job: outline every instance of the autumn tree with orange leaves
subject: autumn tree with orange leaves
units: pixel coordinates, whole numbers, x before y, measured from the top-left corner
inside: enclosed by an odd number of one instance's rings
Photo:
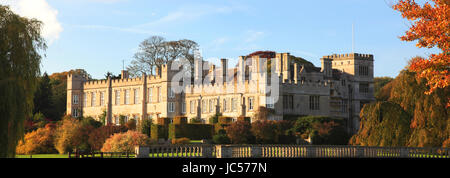
[[[427,79],[427,86],[429,86],[429,90],[424,93],[431,94],[438,88],[444,88],[449,86],[450,80],[449,68],[450,64],[450,39],[449,35],[450,31],[450,0],[430,0],[434,3],[425,2],[422,6],[415,2],[415,0],[401,0],[392,8],[402,13],[402,18],[405,18],[412,22],[412,25],[405,35],[400,37],[402,41],[413,41],[418,40],[416,46],[420,48],[431,48],[436,47],[442,50],[441,53],[436,54],[432,54],[426,59],[415,60],[409,67],[410,70],[416,72],[418,78],[423,78]],[[450,98],[447,99],[447,107],[450,107]]]

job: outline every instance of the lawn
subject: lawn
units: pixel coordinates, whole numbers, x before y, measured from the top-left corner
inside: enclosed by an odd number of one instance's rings
[[[16,155],[16,158],[68,158],[68,154],[36,154],[34,155]]]

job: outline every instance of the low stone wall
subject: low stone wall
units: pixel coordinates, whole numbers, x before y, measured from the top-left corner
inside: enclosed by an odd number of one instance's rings
[[[140,146],[136,147],[136,158],[147,158],[151,157],[158,158],[172,158],[176,157],[197,158],[450,158],[450,148],[422,148],[400,147],[373,147],[351,146],[327,146],[305,145],[215,145],[198,144],[194,145],[157,145],[146,147]]]

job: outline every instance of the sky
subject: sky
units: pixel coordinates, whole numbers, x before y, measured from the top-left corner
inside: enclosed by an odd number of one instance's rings
[[[352,24],[354,28],[354,53],[374,54],[374,64],[375,76],[386,76],[395,77],[404,68],[411,57],[418,56],[427,56],[438,51],[437,49],[422,49],[415,46],[416,42],[404,42],[399,39],[410,26],[410,22],[402,18],[400,13],[390,8],[395,0],[319,0],[315,1],[305,0],[193,0],[189,1],[183,0],[0,0],[0,4],[9,5],[14,12],[20,15],[41,20],[44,24],[41,35],[46,39],[48,47],[42,60],[41,71],[49,74],[74,69],[84,69],[96,79],[104,78],[107,71],[119,74],[124,62],[126,67],[131,62],[140,42],[154,35],[161,36],[169,40],[191,39],[199,44],[203,58],[218,65],[220,58],[230,58],[230,65],[234,65],[238,57],[260,50],[268,50],[287,53],[307,59],[320,68],[320,57],[332,54],[352,53]]]

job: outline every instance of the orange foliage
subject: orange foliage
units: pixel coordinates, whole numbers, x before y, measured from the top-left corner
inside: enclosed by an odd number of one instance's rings
[[[420,59],[415,61],[410,65],[409,69],[417,73],[417,77],[427,79],[427,84],[430,88],[425,94],[430,94],[438,88],[444,88],[450,85],[450,75],[449,71],[450,61],[450,49],[449,51],[450,43],[450,0],[432,0],[433,4],[426,2],[422,7],[414,1],[416,0],[400,0],[397,4],[393,6],[394,9],[401,12],[403,17],[413,22],[411,27],[404,36],[400,37],[402,41],[413,41],[418,40],[416,46],[420,48],[424,47],[428,48],[437,47],[442,50],[442,53],[436,54],[431,54],[428,59]],[[447,107],[450,107],[450,97],[447,100]]]
[[[19,154],[36,154],[51,153],[55,153],[56,149],[54,148],[53,139],[54,132],[55,128],[53,123],[53,125],[49,124],[47,124],[45,128],[40,128],[35,131],[28,133],[25,135],[24,140],[21,140],[16,148],[16,153]]]

